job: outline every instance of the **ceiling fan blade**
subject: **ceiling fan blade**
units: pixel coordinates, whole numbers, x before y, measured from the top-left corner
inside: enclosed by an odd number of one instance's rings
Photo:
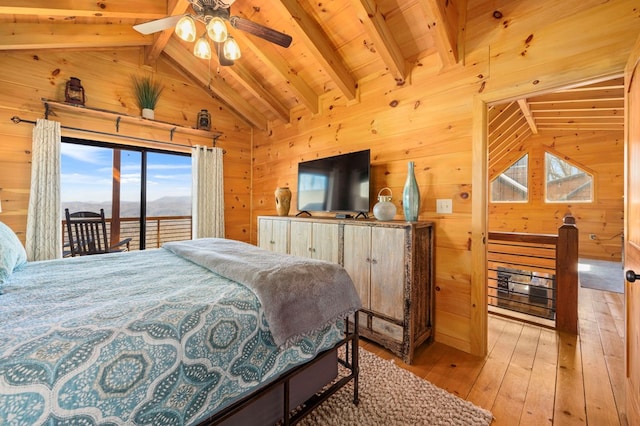
[[[292,40],[291,36],[241,17],[233,16],[229,18],[230,24],[235,28],[249,33],[286,48],[290,46]]]
[[[213,42],[216,53],[220,66],[230,66],[234,65],[234,61],[226,58],[224,55],[223,43],[221,43]]]
[[[165,30],[175,26],[178,21],[187,14],[183,14],[181,15],[176,15],[163,18],[157,20],[151,21],[145,23],[134,25],[133,29],[145,35],[151,34],[157,32]]]

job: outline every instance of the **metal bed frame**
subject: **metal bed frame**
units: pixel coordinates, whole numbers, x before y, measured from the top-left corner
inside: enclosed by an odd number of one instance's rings
[[[358,328],[358,316],[356,312],[353,321],[345,317],[345,336],[333,348],[323,351],[312,360],[296,367],[284,373],[275,380],[221,410],[199,424],[199,426],[216,425],[227,422],[233,423],[233,416],[250,407],[260,398],[272,392],[276,391],[279,386],[283,387],[283,398],[282,415],[280,424],[287,426],[294,425],[345,385],[353,380],[353,404],[359,405],[358,377],[359,373],[358,358],[359,339]],[[320,389],[303,403],[296,407],[290,407],[291,395],[291,381],[310,368],[336,353],[340,347],[344,347],[344,355],[337,355],[337,362],[348,370],[348,374],[339,375],[329,384]]]

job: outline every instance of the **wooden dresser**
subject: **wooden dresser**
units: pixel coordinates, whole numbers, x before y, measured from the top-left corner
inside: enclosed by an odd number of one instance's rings
[[[360,335],[381,344],[408,363],[412,363],[415,349],[422,343],[433,339],[434,326],[433,243],[433,222],[380,221],[363,219],[306,218],[269,216],[258,216],[258,238],[260,246],[269,250],[335,262],[343,265],[353,280],[363,304],[363,308],[360,312]]]

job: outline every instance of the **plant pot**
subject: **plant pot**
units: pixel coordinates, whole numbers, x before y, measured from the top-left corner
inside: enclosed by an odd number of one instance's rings
[[[154,109],[144,108],[142,110],[142,117],[148,119],[153,120],[154,118]]]

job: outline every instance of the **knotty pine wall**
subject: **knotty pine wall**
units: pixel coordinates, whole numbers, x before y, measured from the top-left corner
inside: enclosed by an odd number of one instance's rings
[[[156,113],[157,119],[192,126],[199,108],[212,110],[215,129],[224,132],[219,145],[225,148],[225,205],[228,237],[255,242],[256,216],[275,213],[273,192],[277,186],[289,185],[295,192],[298,161],[368,148],[372,149],[372,198],[384,186],[390,186],[398,206],[409,160],[414,161],[422,197],[420,219],[435,221],[436,307],[436,340],[472,353],[482,353],[482,333],[474,320],[482,308],[472,296],[471,277],[479,274],[473,269],[472,236],[472,175],[481,164],[473,164],[474,102],[479,98],[487,102],[509,100],[528,93],[549,91],[566,85],[620,73],[640,30],[637,0],[582,0],[519,2],[504,0],[468,0],[461,62],[444,70],[435,54],[414,60],[406,86],[398,87],[390,74],[373,75],[358,82],[358,100],[348,104],[332,91],[321,97],[320,113],[313,115],[302,108],[292,111],[290,124],[273,123],[267,132],[252,131],[174,69],[161,61],[154,71],[171,85]],[[21,233],[25,231],[30,168],[31,125],[11,123],[12,115],[32,120],[43,116],[42,97],[60,99],[64,83],[71,75],[80,78],[87,92],[87,105],[134,114],[138,113],[130,91],[129,73],[144,73],[140,50],[111,52],[34,52],[0,53],[0,194],[3,210],[0,219]],[[436,198],[453,198],[453,215],[435,215]],[[66,117],[72,125],[83,124],[113,131],[113,123]],[[150,137],[155,131],[137,128],[130,131],[137,136]],[[503,19],[493,18],[494,9],[502,11]],[[184,143],[195,142],[188,137]]]
[[[296,205],[296,170],[299,161],[369,148],[372,156],[371,204],[382,187],[390,187],[401,219],[400,199],[409,161],[414,161],[421,194],[420,220],[435,221],[436,340],[471,353],[484,354],[484,332],[480,319],[487,300],[474,299],[471,279],[482,275],[482,271],[474,270],[472,247],[472,176],[477,176],[476,168],[486,168],[486,164],[474,164],[473,127],[478,103],[513,100],[525,94],[542,92],[621,73],[631,49],[640,32],[639,6],[633,1],[600,2],[596,1],[557,1],[522,2],[470,0],[468,4],[464,57],[456,66],[444,70],[434,54],[413,63],[410,77],[404,87],[397,87],[391,75],[381,74],[359,82],[358,101],[349,105],[331,92],[323,96],[320,114],[313,115],[302,109],[293,112],[290,124],[275,123],[269,131],[254,133],[253,200],[252,221],[259,215],[275,214],[273,191],[279,186],[290,186],[293,192],[292,206]],[[437,198],[453,199],[453,215],[439,215],[434,212]],[[493,17],[494,10],[501,10],[503,19]],[[603,151],[610,149],[605,143],[601,145]],[[476,281],[474,285],[485,286],[484,282]]]
[[[166,86],[155,111],[155,119],[188,127],[195,127],[197,113],[202,109],[208,109],[212,115],[212,129],[223,133],[216,144],[225,150],[224,161],[226,237],[249,242],[250,238],[250,222],[251,130],[246,123],[232,114],[211,97],[204,89],[196,85],[161,59],[153,69],[143,65],[141,49],[120,49],[116,51],[83,52],[49,51],[0,53],[0,198],[3,204],[0,219],[11,227],[24,242],[30,184],[32,124],[14,124],[10,117],[17,116],[27,121],[45,117],[42,98],[64,101],[65,82],[72,76],[79,77],[85,90],[87,107],[103,109],[136,116],[140,115],[132,89],[131,75],[151,75]],[[62,135],[132,145],[147,145],[166,150],[185,151],[189,145],[212,146],[213,139],[183,134],[177,130],[172,141],[168,130],[121,122],[119,134],[179,144],[184,146],[171,146],[63,130]],[[110,133],[116,133],[115,121],[79,114],[54,110],[51,120],[60,121],[63,126],[95,130]]]
[[[551,134],[547,132],[531,136],[518,144],[503,164],[512,163],[527,153],[529,154],[529,201],[525,203],[489,203],[489,231],[544,233],[556,234],[565,214],[570,214],[576,218],[576,224],[579,230],[579,256],[585,258],[616,261],[620,261],[621,257],[624,210],[623,204],[624,186],[624,132],[583,131],[579,132],[556,131]],[[591,173],[594,179],[594,201],[590,203],[544,203],[544,156],[545,150]],[[504,170],[489,170],[489,180]],[[595,234],[595,241],[589,238],[589,234]]]

